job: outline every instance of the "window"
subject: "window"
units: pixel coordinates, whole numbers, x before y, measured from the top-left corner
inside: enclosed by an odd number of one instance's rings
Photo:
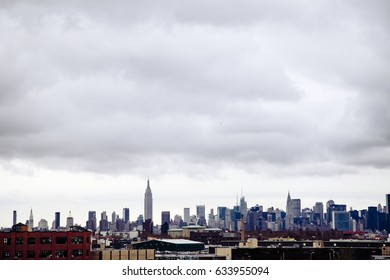
[[[49,237],[41,237],[40,240],[40,244],[51,244],[51,238]]]
[[[72,258],[74,256],[75,257],[82,256],[83,252],[82,254],[82,250],[72,250]]]
[[[35,238],[34,237],[30,237],[29,239],[28,237],[28,244],[31,245],[35,244]]]
[[[23,243],[23,238],[21,237],[17,237],[15,240],[15,245],[22,245]]]
[[[6,259],[10,258],[10,252],[8,251],[4,251],[3,254],[3,258]]]
[[[21,251],[16,251],[15,256],[17,258],[23,258],[23,252]]]
[[[51,251],[47,250],[41,250],[40,253],[39,257],[42,258],[50,258],[52,255]]]
[[[27,254],[27,258],[35,258],[35,251],[28,251]]]
[[[56,251],[55,252],[55,256],[58,258],[62,258],[67,257],[67,250],[58,250]]]
[[[3,245],[11,245],[11,238],[3,238]]]
[[[67,244],[67,237],[65,236],[63,237],[59,236],[61,237],[56,237],[56,244]]]
[[[72,237],[72,244],[82,244],[83,242],[83,238],[79,236],[75,237]]]

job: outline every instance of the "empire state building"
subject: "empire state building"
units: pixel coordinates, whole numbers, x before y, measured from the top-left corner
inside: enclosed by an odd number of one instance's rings
[[[144,217],[145,221],[149,219],[152,221],[153,221],[153,203],[152,194],[149,182],[149,178],[147,182],[147,187],[145,192],[144,205]]]

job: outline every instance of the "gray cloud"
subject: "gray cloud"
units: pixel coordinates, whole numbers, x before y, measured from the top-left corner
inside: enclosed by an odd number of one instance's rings
[[[325,162],[323,174],[333,173],[333,166],[345,165],[344,170],[352,170],[355,165],[386,167],[390,164],[388,160],[390,117],[388,113],[389,48],[387,2],[377,1],[370,5],[361,0],[351,7],[335,1],[333,7],[326,2],[313,6],[304,1],[290,3],[246,2],[239,5],[219,1],[184,4],[173,1],[151,5],[149,1],[116,5],[104,1],[99,5],[91,1],[71,5],[60,1],[40,1],[33,4],[29,1],[3,1],[0,7],[0,58],[3,63],[0,72],[0,155],[2,159],[26,159],[51,168],[94,171],[106,173],[152,168],[165,172],[179,164],[181,170],[200,164],[217,168],[226,164],[249,170],[256,164],[289,166]],[[307,87],[307,82],[314,82],[324,88]],[[303,77],[305,82],[298,85],[296,77]]]

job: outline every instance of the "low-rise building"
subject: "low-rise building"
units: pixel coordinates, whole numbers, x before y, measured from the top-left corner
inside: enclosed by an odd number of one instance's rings
[[[91,232],[83,228],[77,226],[71,227],[69,231],[28,231],[28,227],[25,225],[20,223],[13,226],[11,231],[7,232],[0,232],[0,259],[7,260],[7,259],[38,260],[46,260],[50,259],[55,260],[62,260],[66,259],[71,260],[84,260],[90,258]]]

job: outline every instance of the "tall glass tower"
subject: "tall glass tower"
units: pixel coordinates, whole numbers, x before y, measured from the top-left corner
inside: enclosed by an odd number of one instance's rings
[[[144,217],[145,221],[149,219],[152,221],[153,221],[153,203],[152,194],[150,186],[149,179],[147,181],[147,187],[145,192],[144,205]]]

